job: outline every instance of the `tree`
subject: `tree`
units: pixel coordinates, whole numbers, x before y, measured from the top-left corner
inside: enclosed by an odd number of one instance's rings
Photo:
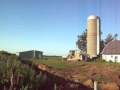
[[[86,51],[87,47],[87,38],[86,40],[87,36],[87,28],[82,34],[77,36],[78,38],[77,42],[76,43],[77,46],[81,51],[86,52],[87,50]]]
[[[100,51],[101,53],[104,48],[105,46],[105,41],[103,40],[101,40],[100,43]]]
[[[114,39],[113,35],[112,34],[108,34],[105,40],[105,46],[107,44]]]
[[[87,36],[87,28],[82,34],[77,36],[78,38],[77,42],[76,43],[77,47],[83,52],[86,52],[87,50],[87,38],[86,40]],[[106,40],[101,40],[100,43],[100,51],[101,53],[104,48],[106,44],[107,45],[110,41],[114,40],[118,40],[117,39],[118,34],[111,35],[113,34],[108,34],[106,38],[104,39]],[[102,32],[101,33],[102,35]]]
[[[117,38],[118,34],[113,34],[115,35],[109,34],[108,34],[105,40],[105,45],[109,43],[109,42],[113,40],[117,40]]]
[[[114,36],[114,40],[118,40],[117,39],[118,34],[115,34]]]
[[[87,50],[87,38],[86,40],[87,36],[87,29],[85,29],[85,30],[82,34],[77,36],[78,38],[77,42],[76,43],[77,46],[81,51],[86,52]],[[102,51],[105,45],[105,41],[103,40],[101,40],[100,43],[100,53]],[[101,33],[102,35],[102,32]]]

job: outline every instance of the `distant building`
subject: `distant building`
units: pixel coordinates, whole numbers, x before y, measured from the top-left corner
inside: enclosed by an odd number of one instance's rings
[[[42,59],[43,55],[43,52],[35,50],[32,50],[28,51],[20,52],[18,53],[19,57],[26,59],[27,58],[35,58]]]
[[[116,40],[109,42],[105,47],[102,52],[102,59],[107,61],[120,62],[120,40]]]

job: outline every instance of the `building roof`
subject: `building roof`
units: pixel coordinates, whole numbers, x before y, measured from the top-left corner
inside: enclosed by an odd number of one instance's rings
[[[37,51],[43,53],[42,51],[34,50],[30,50],[26,51],[21,51],[23,52],[26,52],[31,51],[32,52]],[[17,53],[21,53],[22,52],[17,52]]]
[[[102,54],[120,54],[120,40],[115,40],[110,42],[104,47],[104,48],[102,52]]]
[[[88,20],[93,19],[99,19],[99,16],[94,15],[90,15],[88,18]]]

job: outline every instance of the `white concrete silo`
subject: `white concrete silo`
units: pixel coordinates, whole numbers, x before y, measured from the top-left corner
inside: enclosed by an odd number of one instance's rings
[[[95,15],[92,15],[88,17],[87,22],[88,23],[87,26],[87,54],[91,57],[89,58],[97,57],[98,54],[99,56],[100,52],[100,18],[99,17]]]

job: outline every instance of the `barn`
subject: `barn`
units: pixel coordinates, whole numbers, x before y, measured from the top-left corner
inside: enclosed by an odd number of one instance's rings
[[[18,53],[19,57],[26,59],[29,58],[35,58],[42,59],[43,55],[43,53],[44,52],[35,50],[32,50],[28,51],[19,52],[19,55]]]
[[[109,42],[105,47],[102,52],[102,59],[107,61],[118,62],[120,63],[120,40],[115,40],[110,42]]]

